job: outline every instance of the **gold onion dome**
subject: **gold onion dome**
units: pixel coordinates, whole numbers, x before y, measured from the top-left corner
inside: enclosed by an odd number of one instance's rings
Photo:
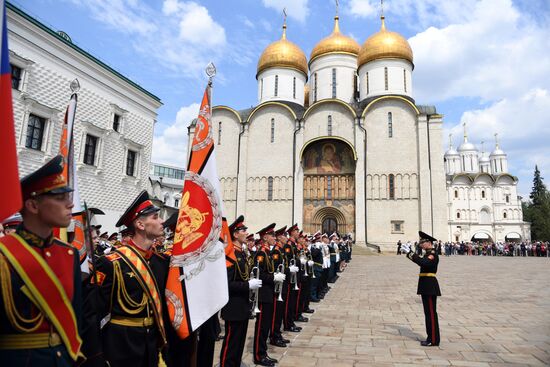
[[[339,17],[335,16],[334,28],[332,34],[320,41],[313,49],[310,58],[310,63],[314,61],[318,57],[329,54],[348,54],[356,56],[359,54],[360,46],[355,40],[350,37],[344,35],[340,32],[339,23]]]
[[[382,22],[380,31],[367,39],[360,50],[358,58],[358,65],[359,67],[373,60],[388,58],[396,58],[408,60],[413,64],[413,55],[412,50],[407,40],[398,33],[387,31],[385,25],[385,18],[384,16],[380,17]]]
[[[307,78],[308,72],[307,60],[303,51],[295,44],[286,38],[286,23],[283,27],[283,33],[281,39],[270,44],[263,52],[259,60],[257,68],[257,76],[263,71],[269,68],[278,67],[295,69],[303,73]]]

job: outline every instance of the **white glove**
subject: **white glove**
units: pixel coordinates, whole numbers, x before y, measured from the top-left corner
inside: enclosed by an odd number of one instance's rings
[[[402,244],[401,248],[401,252],[405,254],[409,254],[407,253],[411,252],[411,248],[409,244]]]
[[[282,273],[278,273],[274,274],[274,282],[280,283],[285,281],[284,280],[286,279],[286,275]]]
[[[297,266],[293,265],[289,267],[289,271],[292,273],[297,273],[299,270]]]
[[[251,279],[248,281],[249,285],[249,290],[255,290],[260,288],[261,286],[262,288],[262,280],[253,278],[255,279]]]
[[[300,259],[301,264],[304,265],[306,264],[306,259],[302,258],[303,259]]]
[[[106,248],[103,252],[103,254],[109,254],[111,251],[111,247]]]
[[[312,267],[314,264],[315,263],[311,260],[310,260],[307,262],[308,266]]]

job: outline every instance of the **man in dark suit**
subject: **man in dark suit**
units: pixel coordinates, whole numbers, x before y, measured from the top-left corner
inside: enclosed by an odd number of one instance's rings
[[[439,285],[436,276],[439,259],[437,252],[433,247],[433,242],[438,241],[420,230],[419,234],[420,238],[419,247],[426,252],[424,256],[420,256],[412,251],[409,245],[401,245],[408,258],[420,266],[419,280],[418,283],[417,294],[421,295],[424,309],[427,339],[421,342],[421,346],[438,346],[440,342],[440,336],[437,311],[436,312],[437,301],[437,297],[441,295]]]

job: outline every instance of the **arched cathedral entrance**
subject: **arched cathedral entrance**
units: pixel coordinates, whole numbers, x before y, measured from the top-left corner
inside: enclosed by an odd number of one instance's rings
[[[303,224],[305,232],[313,233],[319,231],[330,233],[335,232],[342,234],[355,233],[355,175],[356,157],[352,148],[346,141],[335,138],[327,138],[308,143],[302,153],[302,165],[304,174],[303,195]]]

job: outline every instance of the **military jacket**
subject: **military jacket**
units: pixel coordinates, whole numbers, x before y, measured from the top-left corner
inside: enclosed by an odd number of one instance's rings
[[[259,291],[259,301],[263,303],[269,303],[273,302],[274,292],[274,265],[267,245],[262,245],[258,250],[256,254],[254,264],[259,267],[260,274],[260,278],[262,281],[262,286]]]
[[[435,274],[437,273],[439,258],[436,249],[429,249],[424,256],[420,256],[413,252],[409,252],[408,258],[420,266],[420,271],[417,292],[420,295],[432,295],[441,296],[439,285]]]
[[[224,320],[232,321],[247,320],[250,314],[250,303],[249,286],[248,282],[251,269],[245,252],[235,247],[235,254],[236,260],[226,258],[232,265],[227,267],[229,298],[228,303],[222,308],[221,315]]]
[[[0,336],[19,334],[22,335],[55,332],[55,328],[45,316],[21,290],[26,285],[21,278],[6,259],[4,255],[0,254],[0,288],[2,295],[0,299]],[[25,229],[24,225],[20,225],[15,232],[38,253],[49,266],[59,281],[72,305],[79,328],[81,327],[82,305],[80,264],[78,250],[54,237],[44,239]],[[7,366],[29,365],[36,366],[71,366],[73,362],[63,344],[59,344],[55,346],[43,348],[0,349],[0,361]],[[57,336],[57,344],[60,338]]]
[[[99,293],[99,312],[101,323],[101,334],[103,342],[103,352],[108,361],[116,361],[134,358],[140,358],[154,363],[158,354],[158,349],[162,344],[162,338],[154,316],[154,303],[140,285],[135,274],[117,252],[102,256],[98,261],[96,276]],[[166,304],[164,296],[169,266],[169,257],[152,251],[145,252],[131,243],[148,265],[159,292],[160,300],[163,306],[162,313],[166,321]],[[120,325],[112,321],[118,319],[143,319],[145,318],[153,319],[153,323],[142,327]],[[169,325],[165,322],[165,326]]]

